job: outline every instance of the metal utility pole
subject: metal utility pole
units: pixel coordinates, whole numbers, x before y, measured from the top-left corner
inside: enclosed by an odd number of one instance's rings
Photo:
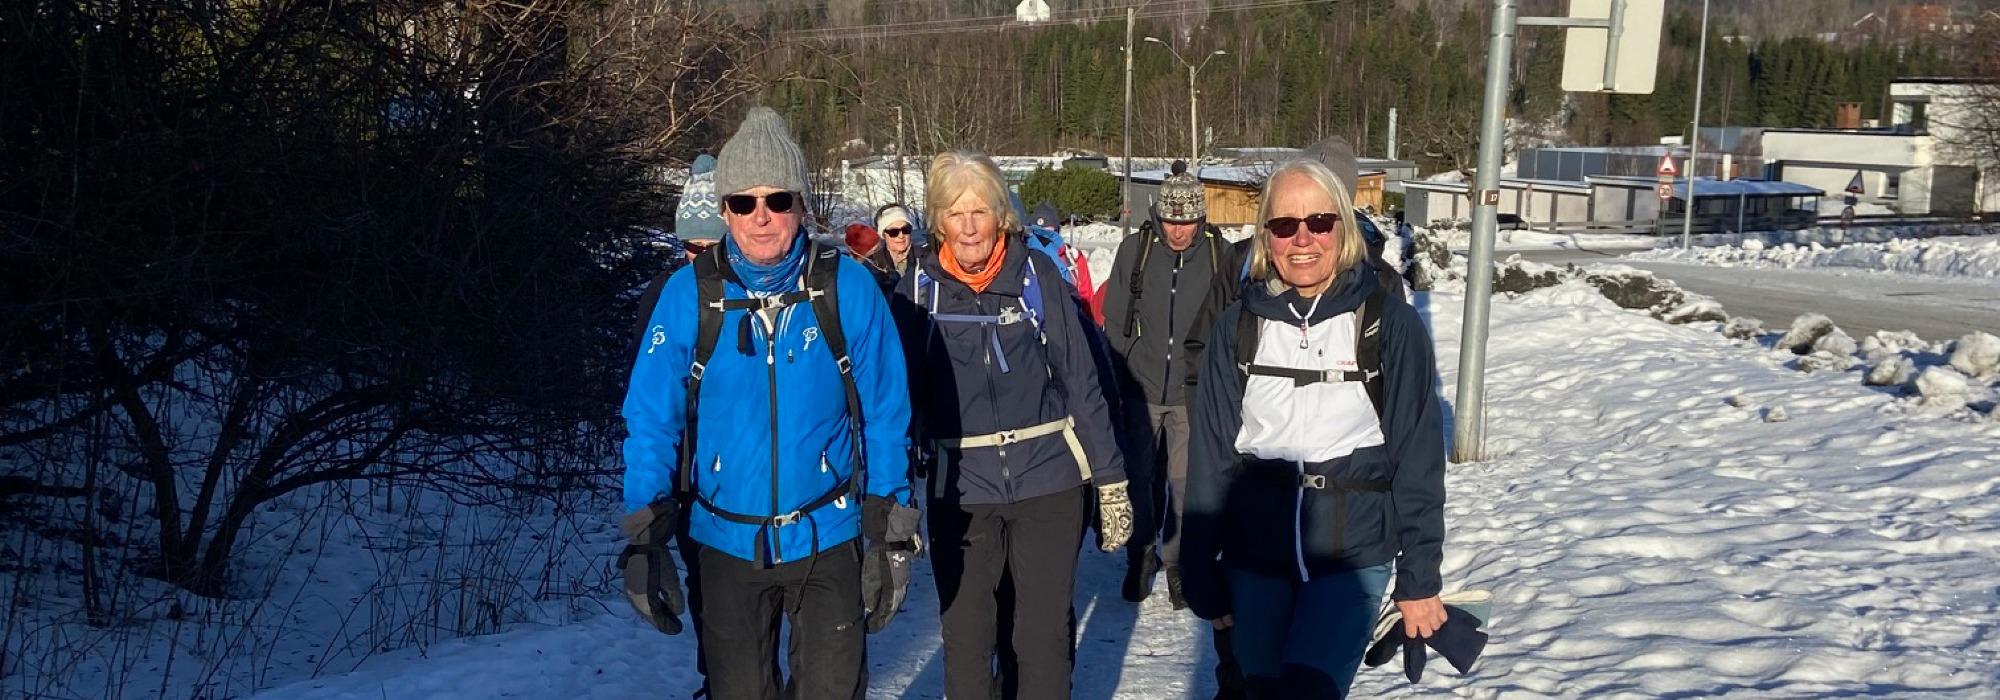
[[[1691,232],[1692,218],[1696,211],[1696,192],[1697,176],[1701,169],[1698,164],[1699,148],[1699,132],[1701,121],[1702,89],[1705,73],[1706,40],[1708,31],[1709,0],[1703,0],[1703,6],[1698,54],[1697,81],[1694,99],[1693,128],[1690,137],[1690,158],[1683,174],[1687,181],[1687,199],[1683,219],[1682,246],[1684,250],[1691,248]]]
[[[1133,38],[1136,16],[1136,6],[1127,8],[1124,54],[1125,69],[1124,84],[1124,145],[1123,149],[1124,163],[1123,185],[1121,199],[1121,219],[1124,235],[1128,236],[1131,232],[1131,191],[1132,153],[1131,136],[1133,61]]]
[[[1189,117],[1190,121],[1190,136],[1191,146],[1189,164],[1199,164],[1199,141],[1196,72],[1196,68],[1190,64],[1188,68],[1188,86],[1190,105]]]
[[[1461,341],[1454,422],[1453,462],[1484,461],[1483,374],[1492,291],[1492,251],[1497,227],[1505,102],[1507,94],[1517,8],[1515,0],[1495,0],[1491,23],[1483,108],[1480,125],[1480,144],[1476,162],[1470,254]]]
[[[896,115],[896,141],[894,151],[894,155],[896,159],[896,193],[897,203],[905,206],[909,205],[905,188],[906,175],[904,169],[904,157],[902,146],[904,136],[903,125],[903,107],[899,105],[894,107]]]
[[[1517,17],[1517,0],[1493,0],[1478,154],[1472,193],[1473,215],[1454,419],[1453,462],[1483,461],[1486,457],[1484,434],[1483,376],[1487,344],[1493,277],[1492,259],[1497,223],[1503,153],[1504,115],[1516,26],[1543,26],[1606,30],[1599,91],[1619,92],[1621,81],[1644,83],[1650,92],[1652,62],[1643,65],[1642,81],[1627,81],[1618,67],[1621,41],[1630,41],[1623,35],[1628,2],[1650,2],[1654,7],[1663,4],[1656,0],[1608,0],[1608,17]],[[1584,0],[1575,0],[1571,7],[1573,13]]]
[[[1219,49],[1211,52],[1198,64],[1191,63],[1181,57],[1171,45],[1155,37],[1149,36],[1143,39],[1167,48],[1175,60],[1187,68],[1190,106],[1190,167],[1198,171],[1199,167],[1200,136],[1198,125],[1197,76],[1214,57],[1227,55],[1227,51]]]

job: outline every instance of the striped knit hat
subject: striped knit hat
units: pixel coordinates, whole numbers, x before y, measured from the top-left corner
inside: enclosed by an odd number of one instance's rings
[[[675,217],[675,234],[685,241],[719,241],[727,232],[727,228],[721,217],[720,205],[715,186],[715,158],[707,154],[701,154],[694,160],[689,178],[682,190]]]

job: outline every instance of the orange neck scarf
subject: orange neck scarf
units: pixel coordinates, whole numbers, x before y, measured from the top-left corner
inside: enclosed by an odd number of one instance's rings
[[[952,246],[947,242],[939,247],[939,261],[942,268],[954,278],[966,284],[976,293],[984,293],[996,278],[1001,270],[1007,243],[1007,237],[1003,232],[999,237],[983,271],[976,273],[967,272],[956,257]]]

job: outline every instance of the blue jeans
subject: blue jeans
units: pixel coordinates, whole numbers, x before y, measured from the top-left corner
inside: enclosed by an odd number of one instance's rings
[[[1391,564],[1382,565],[1330,575],[1303,583],[1232,569],[1226,570],[1233,606],[1233,651],[1253,697],[1317,698],[1345,696],[1365,652],[1391,572]]]

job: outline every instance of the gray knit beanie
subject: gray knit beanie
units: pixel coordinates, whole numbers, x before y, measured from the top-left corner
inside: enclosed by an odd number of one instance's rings
[[[1316,143],[1306,149],[1306,156],[1323,164],[1331,170],[1351,197],[1355,196],[1359,171],[1358,162],[1353,147],[1343,137],[1334,136]]]
[[[807,168],[801,150],[791,137],[786,123],[775,111],[761,106],[750,109],[736,134],[721,148],[715,173],[715,191],[722,196],[737,194],[756,187],[765,186],[804,194],[808,192]]]

